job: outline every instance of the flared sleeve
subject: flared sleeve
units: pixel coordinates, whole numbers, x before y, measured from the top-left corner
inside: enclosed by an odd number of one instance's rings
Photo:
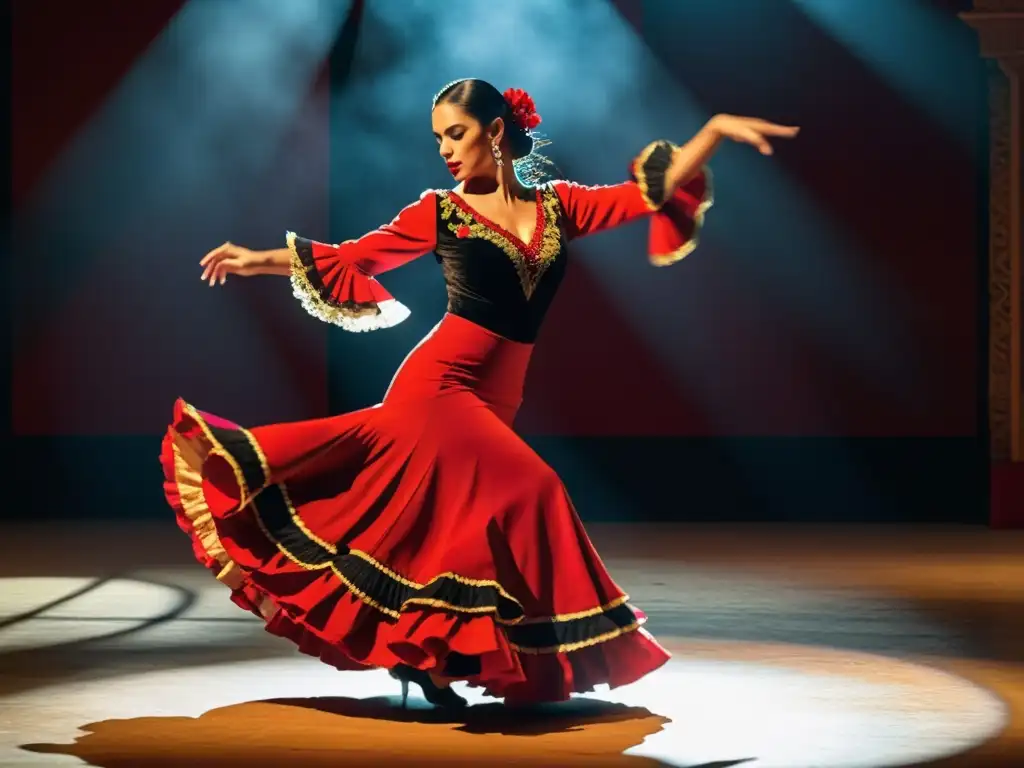
[[[291,281],[294,294],[308,313],[321,320],[354,333],[392,327],[405,320],[410,313],[407,307],[395,299],[376,279],[377,275],[405,264],[433,250],[436,245],[436,200],[434,191],[427,191],[417,201],[404,208],[391,222],[356,239],[337,244],[326,244],[301,237],[290,231],[286,237],[291,254]]]
[[[666,177],[676,146],[669,141],[656,141],[647,146],[630,164],[630,180],[619,184],[602,186],[587,186],[565,181],[553,182],[565,214],[567,232],[570,238],[586,236],[622,225],[640,218],[649,218],[648,255],[650,263],[659,266],[669,265],[682,259],[696,248],[706,212],[713,204],[711,173],[707,167],[683,184],[669,191]]]

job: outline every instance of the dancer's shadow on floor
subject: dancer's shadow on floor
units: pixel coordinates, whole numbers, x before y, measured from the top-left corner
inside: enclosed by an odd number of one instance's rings
[[[363,699],[341,697],[268,700],[264,703],[309,709],[350,718],[364,718],[395,723],[444,724],[456,726],[454,730],[466,733],[517,736],[538,736],[579,731],[588,727],[644,721],[651,729],[644,736],[659,732],[671,720],[653,714],[649,709],[585,698],[575,698],[567,702],[523,708],[511,708],[497,702],[473,705],[461,711],[449,711],[411,698],[407,709],[396,704],[396,697],[383,696]]]
[[[404,710],[395,696],[361,699],[334,697],[305,699],[277,699],[249,702],[211,710],[197,717],[148,717],[104,721],[80,727],[85,733],[72,744],[25,744],[22,749],[36,753],[69,755],[100,768],[238,768],[279,768],[283,765],[326,766],[388,765],[397,768],[460,764],[486,765],[490,768],[532,761],[539,765],[656,767],[664,764],[649,758],[622,754],[662,730],[671,721],[644,708],[579,698],[564,703],[525,709],[509,709],[498,703],[479,704],[457,713],[432,708],[417,698]],[[720,763],[716,768],[745,762]]]

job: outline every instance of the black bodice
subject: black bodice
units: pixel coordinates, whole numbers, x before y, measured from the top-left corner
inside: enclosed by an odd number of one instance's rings
[[[312,315],[353,332],[392,327],[407,318],[410,312],[377,281],[377,276],[432,251],[442,266],[447,288],[449,311],[508,339],[533,344],[566,270],[568,242],[645,217],[651,217],[647,255],[652,264],[667,265],[681,260],[695,248],[705,212],[712,203],[710,175],[704,171],[680,186],[667,187],[665,177],[676,148],[668,142],[651,143],[631,164],[631,181],[605,186],[584,186],[568,181],[552,181],[536,189],[536,226],[531,242],[526,243],[476,212],[457,192],[430,190],[403,209],[392,222],[357,239],[331,245],[288,234],[293,292]]]
[[[510,340],[528,343],[534,342],[563,277],[566,265],[565,237],[559,200],[556,191],[548,186],[537,189],[537,223],[534,237],[527,243],[478,214],[454,192],[437,192],[437,233],[436,256],[443,269],[448,295],[448,311]]]

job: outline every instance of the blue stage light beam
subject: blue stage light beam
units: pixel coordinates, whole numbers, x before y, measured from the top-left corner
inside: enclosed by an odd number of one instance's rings
[[[813,21],[843,44],[881,77],[896,88],[909,100],[923,110],[964,146],[973,146],[977,135],[977,106],[973,101],[977,77],[977,53],[974,33],[953,14],[943,12],[924,0],[791,0]]]

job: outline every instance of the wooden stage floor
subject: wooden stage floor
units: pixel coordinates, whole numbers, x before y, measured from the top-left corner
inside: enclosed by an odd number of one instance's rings
[[[667,666],[634,685],[534,711],[507,711],[491,700],[477,699],[465,714],[453,718],[416,699],[400,709],[397,686],[384,672],[341,673],[301,654],[227,601],[226,591],[190,560],[189,543],[169,520],[167,525],[114,523],[6,526],[0,534],[0,766],[101,766],[108,768],[473,765],[746,767],[751,768],[876,768],[911,765],[979,768],[1024,766],[1024,533],[968,528],[594,525],[590,532],[615,577],[649,616],[648,627],[675,655]]]

